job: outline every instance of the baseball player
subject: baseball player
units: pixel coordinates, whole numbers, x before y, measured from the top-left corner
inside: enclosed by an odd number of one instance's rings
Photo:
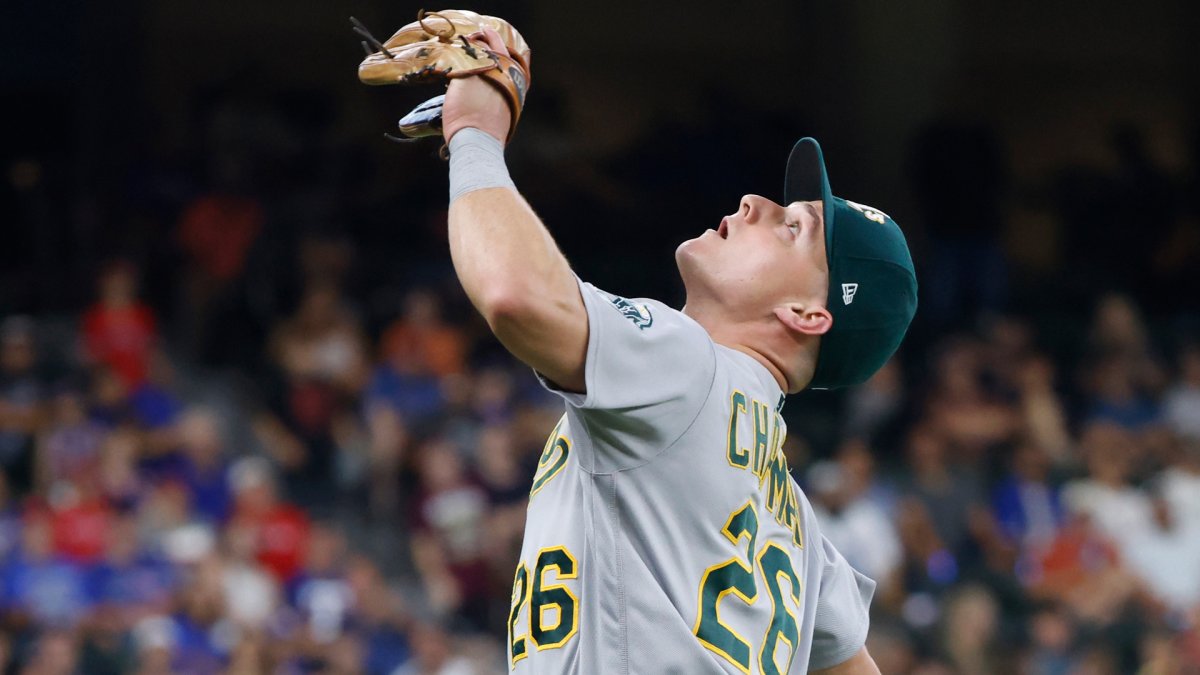
[[[549,232],[513,185],[502,158],[528,84],[528,48],[491,24],[482,31],[463,35],[461,42],[492,55],[501,71],[514,60],[522,67],[519,97],[508,96],[492,75],[451,78],[445,98],[435,104],[449,152],[450,187],[449,236],[453,262],[462,286],[501,342],[566,401],[566,412],[549,436],[533,478],[521,557],[515,571],[506,651],[512,673],[687,674],[716,673],[879,673],[864,646],[874,582],[852,569],[822,535],[807,498],[792,479],[781,448],[787,431],[780,413],[787,393],[856,384],[868,379],[896,350],[916,309],[916,280],[904,236],[882,211],[832,196],[817,141],[805,138],[796,144],[787,163],[783,203],[750,194],[714,228],[680,245],[675,256],[688,295],[681,311],[651,299],[617,297],[577,278]]]

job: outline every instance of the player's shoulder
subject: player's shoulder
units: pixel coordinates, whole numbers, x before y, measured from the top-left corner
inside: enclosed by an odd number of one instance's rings
[[[589,294],[601,304],[622,316],[631,324],[640,330],[647,331],[666,326],[679,327],[711,340],[706,330],[696,321],[682,312],[657,299],[644,297],[629,297],[602,289],[588,282],[581,282],[581,287],[584,292]]]

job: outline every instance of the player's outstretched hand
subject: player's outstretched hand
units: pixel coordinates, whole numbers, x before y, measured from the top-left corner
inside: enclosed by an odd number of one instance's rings
[[[498,89],[484,81],[479,75],[450,80],[442,110],[442,133],[447,143],[458,130],[468,127],[474,127],[486,132],[504,142],[508,137],[512,119],[509,105]],[[488,27],[467,37],[472,41],[484,41],[493,52],[509,57],[509,51],[497,31]]]
[[[436,12],[418,12],[417,20],[404,26],[385,42],[381,42],[361,22],[351,18],[354,31],[358,34],[367,53],[358,70],[359,81],[372,85],[417,85],[447,82],[450,91],[426,100],[399,121],[401,138],[413,139],[440,135],[448,139],[464,126],[475,126],[506,141],[512,136],[521,114],[530,83],[530,48],[518,31],[504,19],[464,10],[449,9]]]

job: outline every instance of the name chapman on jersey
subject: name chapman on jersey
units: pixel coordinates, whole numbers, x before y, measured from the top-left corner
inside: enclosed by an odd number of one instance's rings
[[[793,545],[802,549],[804,541],[801,524],[802,519],[797,497],[782,446],[786,436],[786,427],[777,409],[761,401],[750,399],[741,391],[735,389],[730,395],[730,411],[727,434],[726,454],[729,466],[751,472],[757,479],[758,487],[764,494],[765,507],[779,524],[791,531]]]
[[[765,507],[779,524],[791,531],[793,545],[803,549],[803,536],[798,501],[782,446],[786,437],[786,427],[777,409],[763,402],[748,398],[742,391],[735,389],[730,395],[730,414],[728,420],[726,457],[730,467],[751,472],[757,479],[758,487],[764,494]],[[571,442],[561,431],[565,415],[551,433],[541,455],[530,492],[531,498],[556,476],[566,464],[571,450]]]

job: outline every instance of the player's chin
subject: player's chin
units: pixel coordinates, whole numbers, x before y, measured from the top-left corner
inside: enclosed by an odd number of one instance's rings
[[[711,270],[713,265],[713,250],[703,236],[682,242],[676,249],[675,256],[678,269],[685,286],[690,286],[708,276],[705,270]]]
[[[704,257],[704,246],[703,237],[697,237],[683,242],[678,246],[675,252],[675,256],[677,265],[680,269],[681,273],[685,274],[689,271],[697,268],[700,262]]]
[[[702,251],[711,252],[715,244],[723,242],[715,230],[704,230],[701,235],[685,241],[680,244],[676,251],[676,257],[678,260],[681,255],[698,255]]]

